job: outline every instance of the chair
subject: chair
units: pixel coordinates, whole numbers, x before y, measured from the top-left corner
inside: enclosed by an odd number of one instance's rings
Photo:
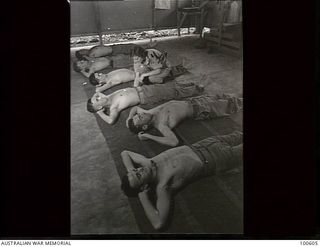
[[[180,29],[182,26],[187,16],[193,16],[199,20],[200,18],[200,25],[199,23],[200,28],[199,33],[200,31],[200,37],[202,37],[203,21],[208,12],[209,11],[205,8],[209,1],[205,1],[199,6],[194,6],[181,8],[177,8],[177,22],[178,36],[181,36]],[[189,28],[188,26],[188,34],[190,33]]]

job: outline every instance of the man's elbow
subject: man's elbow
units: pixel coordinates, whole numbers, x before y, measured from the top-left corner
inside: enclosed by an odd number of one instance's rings
[[[113,125],[114,124],[116,119],[114,118],[110,118],[110,117],[106,119],[104,119],[105,122],[111,125]]]
[[[120,155],[121,155],[121,157],[127,156],[128,155],[128,151],[127,150],[123,150],[125,151],[122,151]]]
[[[154,229],[158,231],[160,231],[164,226],[164,222],[160,220],[158,222],[154,223],[153,224]]]
[[[110,119],[108,122],[108,124],[113,125],[115,123],[115,119]]]
[[[179,141],[176,137],[175,139],[171,139],[168,143],[168,145],[172,147],[176,147],[179,143]]]

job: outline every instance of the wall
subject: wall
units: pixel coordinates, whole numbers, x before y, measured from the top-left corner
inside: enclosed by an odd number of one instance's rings
[[[89,1],[83,1],[79,2],[75,1],[73,1],[69,4],[71,4],[70,11],[71,25],[70,30],[72,35],[90,34],[97,33],[98,31],[95,18],[94,5],[94,3]]]
[[[74,36],[88,34],[98,34],[97,22],[96,18],[100,15],[101,28],[102,32],[107,33],[144,29],[153,29],[153,22],[156,29],[167,28],[176,28],[176,0],[171,0],[170,6],[170,10],[155,9],[153,14],[153,0],[124,0],[122,1],[71,1],[71,35]],[[209,5],[213,8],[205,22],[208,27],[218,24],[219,14],[213,0]],[[191,0],[178,0],[178,7],[191,6]],[[187,26],[188,22],[186,19],[184,26]],[[99,10],[99,13],[94,12]]]
[[[169,27],[173,27],[176,26],[176,1],[178,0],[171,0],[170,3],[170,8],[169,10],[163,9],[154,9],[154,20],[155,28],[158,29]]]
[[[102,1],[98,2],[100,13],[102,32],[123,31],[133,30],[140,29],[152,29],[152,1],[148,0],[126,0],[124,1]]]

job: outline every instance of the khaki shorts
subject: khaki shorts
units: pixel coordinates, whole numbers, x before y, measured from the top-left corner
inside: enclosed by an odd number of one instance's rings
[[[190,147],[199,157],[202,161],[204,166],[204,176],[208,176],[224,171],[232,169],[243,165],[243,132],[236,131],[228,135],[213,136],[200,141],[196,143],[191,145]]]
[[[197,120],[202,120],[228,116],[241,110],[242,110],[242,99],[237,98],[229,95],[224,94],[222,95],[204,95],[187,99],[188,102],[192,105],[193,109],[193,118]]]

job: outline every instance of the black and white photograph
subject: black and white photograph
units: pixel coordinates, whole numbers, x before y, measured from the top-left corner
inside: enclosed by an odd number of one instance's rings
[[[71,152],[70,156],[71,196],[71,235],[79,236],[122,234],[242,234],[244,230],[243,195],[243,53],[242,0],[140,0],[82,1],[70,0],[70,116]]]

